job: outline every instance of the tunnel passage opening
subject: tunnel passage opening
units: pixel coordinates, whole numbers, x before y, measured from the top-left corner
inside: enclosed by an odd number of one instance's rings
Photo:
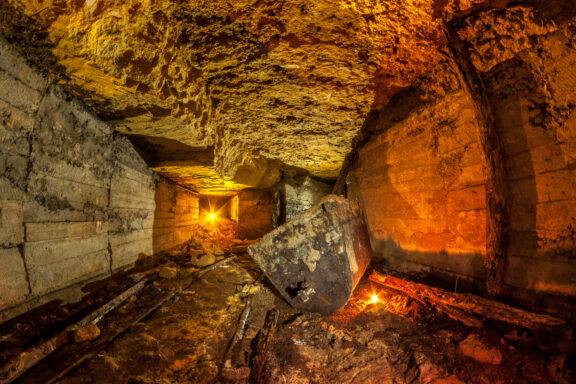
[[[228,196],[224,197],[218,196],[201,196],[199,200],[199,207],[200,217],[205,221],[213,221],[221,219],[230,220],[236,222],[238,221],[238,196]]]

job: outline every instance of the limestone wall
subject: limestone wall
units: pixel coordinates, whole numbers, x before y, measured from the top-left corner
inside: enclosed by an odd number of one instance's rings
[[[180,186],[165,178],[160,178],[157,184],[155,193],[156,209],[154,215],[153,237],[152,235],[154,253],[168,251],[178,246],[189,243],[194,235],[197,228],[199,217],[199,199],[198,195]]]
[[[283,211],[283,215],[286,222],[291,220],[317,203],[323,197],[331,193],[332,186],[307,176],[303,177],[288,177],[284,179],[280,185],[280,192],[282,200]]]
[[[0,321],[41,303],[64,295],[64,289],[106,276],[118,270],[134,266],[138,259],[185,244],[190,239],[198,217],[198,199],[196,195],[167,181],[150,171],[126,138],[113,133],[111,129],[88,111],[78,102],[29,66],[4,40],[0,38]]]
[[[395,267],[402,269],[415,269],[425,266],[478,278],[483,277],[482,255],[485,244],[485,205],[481,158],[472,123],[472,113],[462,101],[462,93],[457,91],[429,106],[412,112],[410,116],[393,125],[362,149],[359,158],[359,167],[355,172],[373,240],[374,251]]]
[[[246,189],[238,192],[238,238],[251,240],[256,239],[271,231],[274,227],[274,215],[276,208],[276,202],[273,196],[270,192],[256,189]]]
[[[509,193],[509,211],[511,222],[506,279],[507,286],[558,295],[576,295],[576,109],[575,78],[576,52],[573,24],[565,19],[536,19],[530,11],[519,6],[502,11],[489,11],[468,21],[461,35],[469,42],[475,65],[482,74],[495,115],[497,127],[503,141]],[[351,194],[363,200],[375,254],[396,268],[407,270],[428,270],[473,278],[480,281],[484,278],[483,257],[485,250],[486,214],[482,161],[478,145],[474,117],[467,101],[448,65],[441,63],[417,82],[413,88],[398,95],[370,126],[375,133],[369,142],[361,148],[356,168],[348,179]],[[482,38],[480,24],[489,22],[501,26],[494,39]],[[493,45],[495,38],[506,39],[506,44]]]

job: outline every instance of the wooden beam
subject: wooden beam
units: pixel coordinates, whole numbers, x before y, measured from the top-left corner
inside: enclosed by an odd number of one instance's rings
[[[127,325],[117,330],[105,340],[98,345],[94,350],[82,356],[69,365],[62,371],[47,382],[45,384],[52,384],[61,380],[78,367],[84,363],[90,360],[103,350],[119,336],[133,328],[137,324],[145,319],[176,295],[181,293],[181,288],[168,294],[148,309],[142,314],[137,317]]]
[[[252,382],[258,384],[262,383],[262,374],[264,366],[265,365],[268,353],[274,341],[275,334],[279,318],[279,311],[276,309],[272,309],[267,314],[261,338],[257,348],[256,355],[252,363],[254,368],[252,371]]]
[[[494,120],[492,107],[489,101],[482,79],[473,64],[466,46],[460,39],[454,27],[448,21],[444,26],[444,32],[453,66],[458,76],[462,88],[468,96],[476,118],[477,134],[483,162],[487,209],[486,246],[486,253],[484,263],[486,270],[486,293],[493,298],[501,296],[503,289],[503,284],[507,263],[507,258],[509,219],[507,208],[507,181],[504,162],[503,146]]]
[[[234,355],[235,349],[239,342],[243,339],[245,331],[247,320],[251,310],[252,296],[249,296],[246,302],[245,307],[240,317],[238,325],[235,333],[225,354],[224,361],[222,368],[227,369],[232,368],[232,360]]]
[[[420,301],[426,302],[451,316],[455,313],[462,314],[462,312],[478,315],[486,318],[500,321],[534,330],[552,331],[555,327],[560,334],[565,331],[566,321],[547,315],[534,313],[512,307],[502,303],[471,294],[452,293],[442,289],[416,283],[374,271],[370,276],[370,280],[390,289]],[[456,319],[466,323],[466,320]],[[448,307],[448,311],[443,310]]]
[[[28,349],[17,356],[0,369],[0,384],[9,384],[18,378],[29,369],[37,364],[69,341],[72,334],[78,329],[90,323],[96,323],[105,315],[117,307],[129,298],[139,292],[146,285],[146,280],[142,280],[90,314],[85,317],[78,322],[70,326],[52,338],[35,347]]]

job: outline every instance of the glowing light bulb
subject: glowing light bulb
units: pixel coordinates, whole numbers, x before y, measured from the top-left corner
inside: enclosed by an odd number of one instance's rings
[[[216,219],[215,218],[215,214],[211,213],[213,214],[210,214],[209,218],[212,220]]]
[[[376,293],[373,293],[372,298],[372,303],[374,303],[378,302],[378,297]]]

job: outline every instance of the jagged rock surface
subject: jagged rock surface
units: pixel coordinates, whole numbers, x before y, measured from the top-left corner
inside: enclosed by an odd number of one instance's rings
[[[30,58],[46,68],[59,73],[72,90],[122,133],[176,140],[196,150],[213,149],[214,159],[200,172],[185,161],[197,160],[193,157],[179,159],[182,163],[156,169],[184,184],[195,184],[203,172],[226,177],[201,187],[200,192],[209,192],[212,187],[220,193],[249,186],[268,187],[278,181],[282,167],[300,168],[317,177],[335,178],[352,141],[371,109],[382,107],[397,91],[406,87],[441,58],[437,48],[443,41],[440,25],[443,19],[484,6],[500,6],[508,2],[501,0],[440,1],[426,0],[383,1],[337,0],[279,2],[270,0],[222,2],[199,0],[184,3],[175,1],[53,0],[2,0],[2,32],[21,46]],[[22,28],[31,31],[22,37]]]

